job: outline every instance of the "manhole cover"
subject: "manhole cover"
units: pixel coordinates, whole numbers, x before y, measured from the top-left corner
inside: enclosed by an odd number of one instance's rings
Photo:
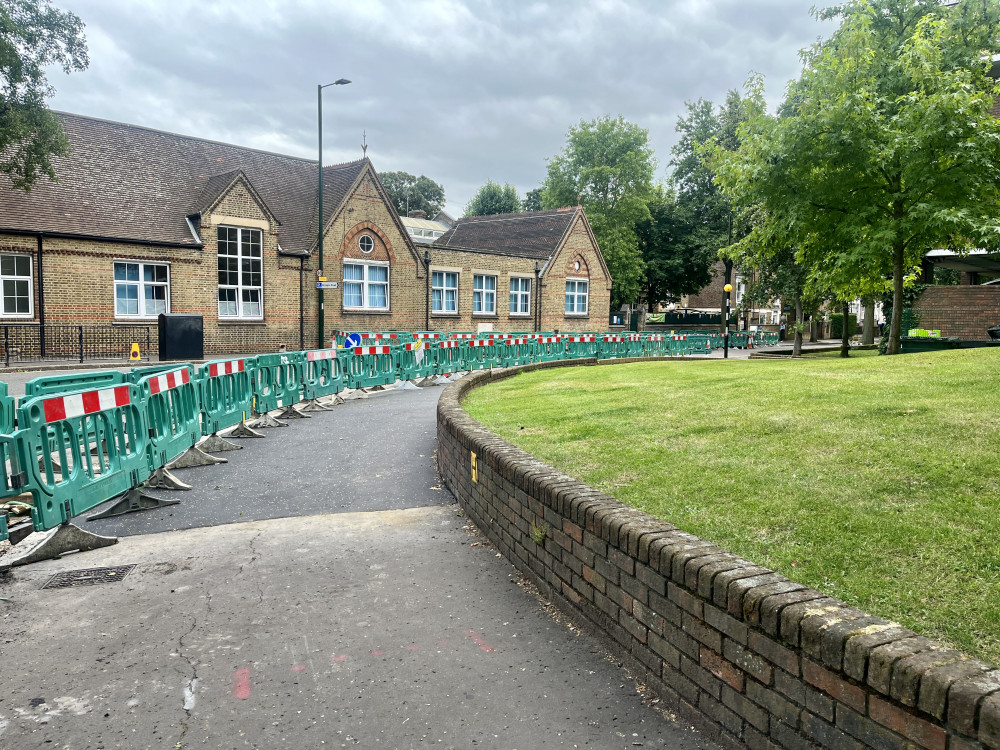
[[[40,588],[46,589],[85,586],[116,582],[124,579],[137,565],[132,565],[96,568],[62,572],[55,575]]]

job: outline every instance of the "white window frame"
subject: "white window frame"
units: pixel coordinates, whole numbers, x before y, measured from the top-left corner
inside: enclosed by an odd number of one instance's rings
[[[575,277],[566,277],[566,302],[569,302],[571,295],[574,301],[573,306],[573,310],[568,309],[568,305],[565,306],[565,316],[585,316],[589,314],[589,278]],[[579,284],[586,284],[586,289],[582,294],[579,290]],[[582,297],[583,309],[582,311],[576,309]],[[574,290],[571,292],[568,285],[575,284]]]
[[[22,253],[0,253],[0,258],[10,257],[15,259],[20,258],[28,258],[28,272],[27,276],[14,274],[8,275],[0,273],[0,317],[9,318],[29,319],[34,317],[33,299],[34,295],[33,272],[33,259],[31,255]],[[26,282],[28,286],[28,312],[24,313],[12,312],[5,312],[6,295],[4,290],[7,282]],[[20,295],[14,294],[15,299]]]
[[[224,229],[236,229],[237,245],[237,254],[233,256],[228,254],[224,255],[217,249],[217,273],[218,271],[218,259],[235,257],[237,261],[237,285],[217,283],[218,313],[219,320],[264,320],[263,277],[263,258],[264,252],[263,231],[258,228],[229,225],[219,225],[217,229],[217,243],[221,243],[218,232]],[[251,261],[256,260],[260,263],[260,285],[248,284],[244,277],[243,262],[245,258]],[[243,249],[244,245],[243,232],[255,233],[259,236],[260,256],[244,255]],[[245,292],[254,290],[258,292],[259,315],[245,315],[243,297]],[[222,309],[221,290],[236,290],[236,314],[223,314]]]
[[[473,315],[490,316],[497,316],[496,305],[497,275],[489,274],[473,274],[473,305],[472,307]],[[492,289],[487,289],[485,279],[493,279],[493,285]],[[483,288],[477,288],[477,281],[483,279]],[[477,309],[477,294],[479,296],[478,302],[481,309]],[[491,302],[491,305],[487,305],[486,302]]]
[[[384,262],[344,258],[342,272],[342,306],[345,311],[390,311],[391,278],[390,263]],[[383,307],[369,306],[369,287],[375,284],[384,285],[386,290],[385,298],[387,304]],[[361,284],[361,290],[362,306],[347,305],[347,284]],[[362,280],[347,280],[346,275],[346,269],[348,265],[360,266],[364,268]],[[368,269],[373,267],[381,267],[386,269],[386,281],[372,282],[369,277],[370,273]]]
[[[147,313],[145,309],[146,298],[145,293],[147,287],[161,287],[165,289],[164,295],[165,313],[170,313],[170,304],[171,270],[169,262],[151,262],[122,258],[117,258],[112,261],[113,299],[114,318],[120,320],[156,320],[159,313]],[[118,309],[118,286],[135,286],[137,290],[137,314],[121,313]],[[139,266],[138,280],[120,280],[115,277],[115,268],[118,264]],[[166,282],[153,281],[147,282],[145,278],[145,267],[161,267],[166,269]]]
[[[510,304],[509,315],[512,317],[530,317],[531,313],[531,297],[533,289],[533,279],[529,276],[521,276],[511,275],[510,280],[511,285],[516,281],[520,283],[527,282],[529,288],[525,291],[520,289],[516,290],[510,289]],[[515,308],[514,301],[515,294],[519,299],[524,298],[527,302],[527,311],[523,312]],[[521,306],[517,305],[518,309]]]
[[[455,271],[432,268],[431,297],[431,313],[438,315],[458,315],[458,307],[460,274]],[[453,309],[447,309],[447,291],[453,291]],[[440,306],[436,306],[435,292],[440,292]],[[435,284],[437,274],[441,276],[442,285]],[[449,276],[454,278],[454,286],[448,286]]]

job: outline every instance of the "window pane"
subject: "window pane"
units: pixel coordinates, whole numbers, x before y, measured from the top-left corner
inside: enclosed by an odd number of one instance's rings
[[[444,285],[444,274],[441,272],[432,272],[432,286],[436,287],[440,287]]]
[[[483,284],[484,276],[475,275],[474,278],[474,290],[483,290]]]
[[[474,291],[473,298],[473,312],[482,312],[482,306],[483,302],[482,297],[482,292],[478,291]]]
[[[242,295],[242,315],[245,317],[261,317],[260,290],[252,289],[254,290],[243,290]]]
[[[492,291],[496,291],[496,277],[491,276],[487,276],[485,279],[485,289]]]
[[[344,291],[344,305],[348,307],[362,307],[362,285],[359,283],[349,282],[345,282]]]
[[[369,280],[375,282],[388,282],[388,267],[382,266],[368,266],[369,276]]]
[[[457,289],[458,283],[458,274],[454,273],[447,273],[446,276],[446,286],[452,288]]]
[[[14,275],[15,263],[15,257],[11,255],[2,255],[0,258],[0,274],[7,276]]]
[[[114,278],[116,281],[125,280],[126,275],[125,264],[121,263],[114,263]],[[4,273],[6,274],[6,270]]]
[[[445,290],[445,307],[446,311],[453,312],[457,310],[457,292],[452,289]]]
[[[26,256],[15,256],[15,275],[20,276],[30,276],[30,259]]]
[[[344,264],[344,281],[362,281],[364,278],[364,267],[360,265],[350,264]]]
[[[145,315],[156,315],[166,312],[166,287],[162,286],[147,286],[144,291],[145,299]]]
[[[219,289],[219,312],[220,316],[236,316],[238,312],[236,304],[236,289]]]
[[[440,311],[443,309],[442,304],[442,289],[432,289],[432,311]]]
[[[376,308],[384,308],[388,306],[387,301],[387,285],[383,284],[371,284],[369,287],[369,307]]]
[[[131,281],[139,281],[139,264],[129,263],[125,264],[126,274],[126,280]]]
[[[16,313],[21,314],[27,314],[30,312],[29,301],[27,297],[16,297]]]
[[[577,294],[587,294],[588,290],[588,282],[582,281],[577,282]]]

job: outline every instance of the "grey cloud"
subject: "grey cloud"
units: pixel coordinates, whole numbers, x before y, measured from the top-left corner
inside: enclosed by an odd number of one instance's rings
[[[718,102],[755,70],[767,76],[769,96],[775,100],[799,68],[798,51],[828,31],[807,13],[813,0],[613,0],[544,2],[456,0],[379,0],[295,3],[89,0],[67,7],[83,17],[91,45],[91,70],[67,77],[53,73],[55,108],[313,158],[316,150],[316,85],[346,76],[352,85],[327,89],[324,96],[325,162],[358,158],[364,130],[377,168],[426,174],[445,185],[451,211],[458,212],[486,178],[514,183],[522,193],[537,185],[545,176],[545,160],[560,151],[569,125],[607,113],[624,116],[648,129],[662,172],[675,139],[674,124],[686,101],[704,97]]]

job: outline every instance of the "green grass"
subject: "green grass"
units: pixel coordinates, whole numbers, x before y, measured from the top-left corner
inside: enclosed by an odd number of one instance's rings
[[[1000,663],[1000,351],[983,349],[881,357],[675,362],[569,368],[526,373],[472,392],[464,403],[471,415],[489,428],[548,463],[613,496],[795,580],[994,663]]]

